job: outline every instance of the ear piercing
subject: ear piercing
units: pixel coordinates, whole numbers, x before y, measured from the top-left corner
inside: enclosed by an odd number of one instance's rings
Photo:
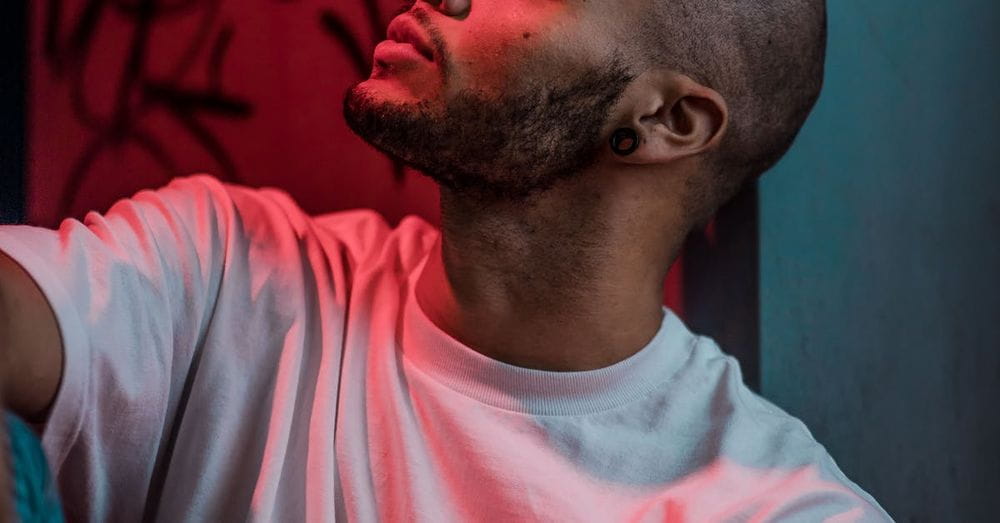
[[[611,147],[614,153],[620,156],[628,156],[637,150],[640,144],[639,136],[633,128],[618,128],[612,135],[610,141]]]

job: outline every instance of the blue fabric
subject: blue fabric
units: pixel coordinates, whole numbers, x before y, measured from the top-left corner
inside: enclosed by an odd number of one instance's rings
[[[5,421],[8,432],[11,468],[13,473],[14,499],[17,514],[21,522],[60,523],[64,521],[60,504],[47,462],[38,439],[29,427],[15,415],[5,411]]]

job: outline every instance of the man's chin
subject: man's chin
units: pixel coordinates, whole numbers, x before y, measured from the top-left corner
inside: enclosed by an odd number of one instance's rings
[[[376,65],[370,77],[356,86],[356,89],[361,89],[370,97],[386,103],[407,104],[416,104],[420,102],[437,98],[442,87],[440,76],[427,68],[419,69],[397,69],[380,67]]]
[[[424,133],[414,132],[414,123],[418,120],[417,116],[425,109],[427,103],[420,100],[413,100],[411,96],[398,93],[391,86],[377,79],[369,79],[354,86],[345,95],[343,107],[345,121],[353,132],[374,147],[397,161],[408,163],[407,152],[412,148],[411,139]]]
[[[393,79],[374,78],[370,78],[354,86],[349,96],[361,96],[365,98],[369,104],[403,106],[416,104],[420,101],[411,90]]]

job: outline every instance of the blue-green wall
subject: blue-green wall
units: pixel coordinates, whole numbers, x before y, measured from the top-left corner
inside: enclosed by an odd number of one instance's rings
[[[1000,290],[1000,36],[1000,3],[996,0],[829,0],[830,34],[826,84],[820,102],[792,151],[760,184],[761,387],[764,395],[805,421],[847,474],[874,495],[898,521],[1000,521]]]

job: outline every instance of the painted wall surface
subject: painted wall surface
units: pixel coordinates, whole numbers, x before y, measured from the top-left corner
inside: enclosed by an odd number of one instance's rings
[[[1000,119],[1000,4],[993,0],[905,1],[831,0],[827,83],[819,105],[788,157],[760,184],[761,271],[761,376],[764,395],[803,420],[851,478],[874,495],[898,521],[995,521],[1000,509],[1000,288],[1000,138],[996,129]]]

